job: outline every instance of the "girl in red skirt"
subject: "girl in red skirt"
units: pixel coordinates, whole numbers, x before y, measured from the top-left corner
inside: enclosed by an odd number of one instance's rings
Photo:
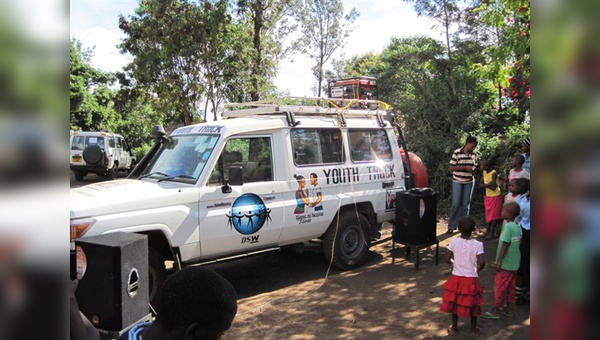
[[[487,225],[486,232],[483,236],[483,240],[490,240],[496,238],[496,229],[502,223],[501,212],[503,201],[500,188],[498,184],[498,176],[496,170],[490,169],[490,160],[482,160],[480,163],[480,167],[482,171],[482,183],[478,186],[481,188],[485,188],[484,202],[485,212],[485,217]]]
[[[458,335],[458,330],[457,325],[458,317],[471,318],[471,335],[476,336],[482,332],[477,325],[477,318],[481,313],[481,307],[484,303],[483,296],[484,291],[478,281],[478,272],[485,267],[483,243],[470,238],[475,228],[475,220],[470,216],[464,216],[459,219],[458,224],[458,228],[461,234],[460,237],[454,239],[449,243],[448,250],[446,254],[446,262],[453,265],[452,275],[443,286],[445,290],[442,297],[442,303],[439,310],[452,314],[452,324],[448,329],[448,335]]]

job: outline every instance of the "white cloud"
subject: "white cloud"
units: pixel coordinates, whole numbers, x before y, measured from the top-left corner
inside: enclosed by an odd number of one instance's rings
[[[81,32],[75,37],[83,43],[84,47],[94,47],[94,54],[91,61],[94,67],[98,68],[105,71],[119,71],[131,61],[131,55],[121,55],[117,47],[124,35],[124,34],[120,32],[111,31],[103,27],[95,26]]]

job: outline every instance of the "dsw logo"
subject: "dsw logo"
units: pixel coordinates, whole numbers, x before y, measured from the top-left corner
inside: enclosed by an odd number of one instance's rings
[[[260,235],[251,235],[253,236],[244,237],[241,239],[241,243],[257,243]]]

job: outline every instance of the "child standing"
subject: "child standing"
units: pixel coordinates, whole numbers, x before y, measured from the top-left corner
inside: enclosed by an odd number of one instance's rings
[[[516,280],[520,262],[520,255],[519,244],[522,237],[522,233],[521,229],[514,221],[520,212],[519,205],[515,202],[505,203],[502,209],[502,217],[508,221],[504,227],[501,234],[497,250],[496,259],[496,271],[494,283],[494,300],[492,313],[486,312],[482,314],[482,318],[493,319],[500,319],[498,313],[508,317],[512,316],[512,309],[516,299]]]
[[[504,200],[504,204],[511,202],[515,202],[519,196],[518,189],[516,181],[516,179],[514,179],[509,181],[508,186],[508,193],[505,195]]]
[[[525,161],[525,160],[524,156],[519,154],[520,155],[515,155],[512,159],[512,168],[510,169],[508,179],[511,180],[517,178],[525,178],[530,179],[530,175],[529,172],[522,167]]]
[[[516,179],[517,192],[520,194],[516,201],[520,208],[520,212],[514,221],[521,227],[522,237],[520,248],[521,257],[520,266],[518,271],[516,292],[517,296],[516,304],[522,304],[529,301],[529,289],[530,267],[530,181],[524,178]]]
[[[446,262],[453,265],[452,276],[445,282],[440,310],[452,314],[452,324],[447,330],[449,335],[457,335],[458,331],[457,324],[459,316],[466,318],[470,317],[471,321],[471,335],[477,336],[481,333],[481,329],[477,325],[477,318],[481,313],[481,307],[484,303],[483,296],[484,289],[480,286],[478,279],[478,272],[485,267],[483,243],[470,238],[475,228],[475,220],[470,216],[464,216],[458,219],[458,228],[461,234],[459,238],[455,238],[450,242],[446,256]]]
[[[484,203],[485,211],[485,215],[487,226],[486,232],[483,236],[483,240],[492,240],[495,236],[495,229],[502,221],[501,217],[502,201],[501,191],[498,185],[498,176],[496,170],[490,169],[490,160],[483,160],[479,163],[482,170],[482,183],[478,186],[481,188],[485,188]]]

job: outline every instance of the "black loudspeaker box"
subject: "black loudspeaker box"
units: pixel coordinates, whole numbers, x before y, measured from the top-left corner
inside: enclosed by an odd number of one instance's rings
[[[396,214],[395,225],[393,235],[394,240],[398,242],[416,246],[421,245],[430,244],[436,240],[437,204],[437,194],[428,187],[423,189],[412,189],[409,191],[401,191],[396,193]]]
[[[148,259],[148,241],[146,235],[119,232],[82,238],[75,241],[77,251],[84,254],[77,259],[78,268],[85,267],[85,272],[79,283],[76,293],[76,297],[80,310],[98,329],[112,331],[120,331],[129,327],[149,314]]]

